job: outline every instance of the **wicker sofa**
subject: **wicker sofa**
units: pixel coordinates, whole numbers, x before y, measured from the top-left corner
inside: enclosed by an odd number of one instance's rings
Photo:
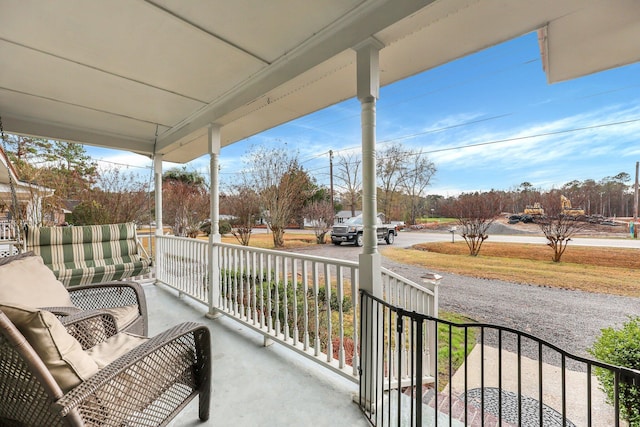
[[[11,303],[44,308],[60,316],[66,316],[86,310],[100,309],[110,313],[116,320],[119,330],[130,332],[141,335],[147,336],[147,311],[146,300],[143,289],[139,284],[132,282],[112,282],[76,287],[67,289],[56,278],[50,269],[44,265],[42,258],[30,252],[0,259],[0,303]]]
[[[0,425],[41,426],[164,426],[173,418],[195,397],[199,395],[199,419],[208,420],[211,380],[210,335],[206,326],[194,323],[183,323],[150,339],[116,331],[115,321],[110,314],[102,312],[85,312],[65,317],[60,320],[48,311],[15,305],[0,305]]]

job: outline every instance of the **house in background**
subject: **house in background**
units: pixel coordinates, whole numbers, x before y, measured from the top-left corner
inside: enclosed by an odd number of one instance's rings
[[[13,228],[8,225],[15,219],[12,214],[13,194],[11,187],[12,181],[15,189],[15,196],[20,209],[21,217],[26,223],[33,224],[41,224],[44,220],[55,222],[57,218],[44,218],[43,211],[43,199],[54,195],[54,190],[43,186],[19,180],[17,172],[4,151],[0,146],[0,225],[0,239],[9,239],[5,235]]]
[[[348,219],[354,216],[357,216],[362,214],[362,210],[356,210],[354,215],[353,216],[351,210],[342,210],[337,213],[336,214],[334,222],[335,223],[337,224],[342,223]]]

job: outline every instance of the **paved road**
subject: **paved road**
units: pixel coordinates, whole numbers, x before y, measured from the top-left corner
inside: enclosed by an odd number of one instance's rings
[[[400,232],[396,240],[395,244],[404,247],[426,242],[451,241],[452,238],[451,233],[444,231],[407,231]],[[617,238],[596,238],[574,237],[569,245],[627,248],[633,248],[640,249],[640,239],[635,239],[623,237]],[[518,234],[495,234],[489,233],[488,242],[522,243],[539,244],[547,244],[546,238],[538,235]],[[455,234],[454,238],[457,242],[463,238]],[[384,246],[383,242],[380,246]]]
[[[500,223],[494,223],[489,231],[489,242],[523,243],[536,244],[547,244],[546,239],[539,233],[534,233],[524,232],[516,228],[510,227]],[[573,237],[570,245],[628,248],[640,249],[640,239],[632,239],[625,233],[620,233],[619,237]],[[399,232],[395,244],[405,248],[420,243],[446,241],[451,241],[452,237],[451,233],[447,231],[429,231],[421,230],[419,231],[408,230]],[[301,230],[291,229],[290,233],[306,233],[313,234],[313,230],[309,229],[305,230]],[[253,229],[252,233],[259,234],[265,233],[266,229]],[[458,241],[463,238],[457,233],[453,238]],[[382,247],[386,244],[382,242],[378,244]]]
[[[621,325],[631,315],[640,315],[640,298],[624,297],[512,283],[495,280],[479,279],[439,272],[443,277],[439,291],[439,299],[440,309],[464,314],[477,321],[501,325],[528,332],[577,355],[588,356],[586,349],[590,347],[602,328]],[[321,245],[294,251],[308,254],[357,261],[361,248],[346,246]],[[427,271],[432,271],[427,267],[415,267],[397,263],[383,257],[382,265],[417,283],[421,282],[420,277]],[[402,233],[395,242],[401,246],[410,246],[408,237],[413,234],[418,234],[431,237],[431,233]]]

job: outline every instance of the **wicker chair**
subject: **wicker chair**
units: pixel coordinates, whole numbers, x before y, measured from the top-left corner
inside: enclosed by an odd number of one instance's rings
[[[58,320],[53,314],[40,310],[1,306],[0,316],[0,425],[41,426],[164,426],[172,419],[195,397],[199,395],[199,418],[203,421],[208,419],[211,381],[210,334],[206,326],[195,323],[182,323],[152,338],[134,337],[142,342],[75,385],[63,384],[54,374],[54,369],[48,368],[46,354],[41,357],[42,349],[27,340],[31,333],[15,312],[25,311],[31,319],[44,319],[45,329],[61,328],[64,334],[74,338],[79,351],[85,354],[102,345],[108,345],[113,340],[133,337],[129,334],[116,332],[115,321],[111,315],[101,312],[84,312]]]
[[[127,323],[125,327],[121,328],[122,331],[145,336],[148,334],[147,311],[146,298],[142,286],[135,282],[107,282],[103,283],[76,287],[66,289],[73,304],[73,307],[45,307],[47,310],[52,312],[60,317],[72,315],[88,310],[117,310],[122,307],[133,307],[137,308],[137,314],[134,314],[134,319]],[[110,313],[114,316],[114,311]]]
[[[43,307],[61,317],[79,313],[86,310],[104,309],[115,317],[121,330],[145,336],[148,332],[146,299],[142,287],[134,282],[108,282],[71,288],[65,288],[55,277],[49,268],[44,265],[41,257],[30,252],[0,259],[0,302]]]

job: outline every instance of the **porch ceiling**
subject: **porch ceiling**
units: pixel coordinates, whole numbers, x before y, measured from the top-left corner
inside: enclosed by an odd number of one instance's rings
[[[549,82],[560,81],[640,60],[640,3],[635,0],[543,0],[533,1],[475,0],[271,0],[265,3],[248,0],[175,2],[167,0],[120,0],[111,2],[16,0],[0,0],[0,111],[6,131],[132,151],[148,155],[159,151],[167,161],[186,162],[207,153],[206,124],[222,124],[221,137],[224,146],[356,95],[355,53],[351,47],[372,36],[385,45],[380,54],[381,84],[388,84],[541,27],[541,51]]]

